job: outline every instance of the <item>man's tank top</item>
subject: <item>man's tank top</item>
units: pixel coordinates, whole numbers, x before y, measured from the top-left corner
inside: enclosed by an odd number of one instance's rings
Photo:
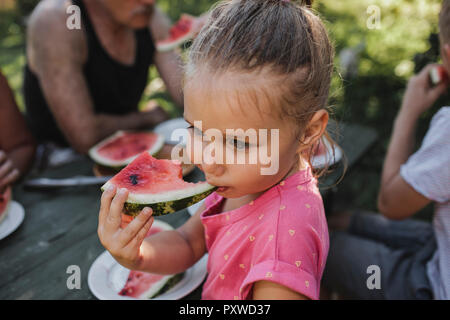
[[[84,76],[96,113],[121,115],[136,111],[143,92],[147,84],[149,68],[153,60],[155,48],[151,34],[148,28],[141,29],[135,31],[136,45],[136,52],[134,65],[125,65],[113,59],[102,46],[93,26],[82,0],[73,0],[73,4],[79,6],[85,30],[88,52],[88,57],[83,69]],[[24,92],[27,121],[36,139],[40,142],[51,141],[63,146],[67,146],[67,142],[56,122],[46,101],[38,79],[26,64],[24,78]]]

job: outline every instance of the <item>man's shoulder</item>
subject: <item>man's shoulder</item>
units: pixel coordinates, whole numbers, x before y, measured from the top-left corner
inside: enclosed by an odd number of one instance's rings
[[[58,27],[58,23],[59,24],[63,22],[62,28],[66,26],[66,21],[68,16],[67,12],[67,8],[71,5],[71,2],[62,0],[41,0],[38,4],[33,11],[30,17],[28,28],[44,28],[48,30]]]
[[[82,23],[78,29],[68,28],[68,22],[74,12],[67,9],[72,5],[72,1],[60,0],[42,0],[33,11],[28,22],[28,36],[31,38],[37,38],[41,41],[50,41],[54,47],[58,45],[58,43],[54,41],[58,39],[63,39],[62,43],[83,41]]]
[[[73,30],[67,27],[67,22],[72,12],[67,13],[67,8],[73,4],[69,1],[57,0],[42,0],[36,7],[30,17],[28,22],[27,41],[27,54],[31,65],[35,66],[39,60],[45,60],[45,57],[56,55],[63,56],[70,60],[72,56],[74,61],[83,61],[85,55],[84,38],[83,30]],[[36,59],[39,55],[40,59]]]

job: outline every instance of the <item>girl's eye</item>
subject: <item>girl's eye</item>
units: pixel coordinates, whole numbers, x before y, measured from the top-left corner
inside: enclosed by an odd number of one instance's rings
[[[189,130],[193,130],[194,134],[195,135],[199,136],[203,136],[203,133],[197,128],[191,125],[191,127],[190,125],[187,129]]]
[[[231,140],[230,138],[229,143],[238,150],[243,150],[248,149],[249,145],[249,144],[239,140]]]

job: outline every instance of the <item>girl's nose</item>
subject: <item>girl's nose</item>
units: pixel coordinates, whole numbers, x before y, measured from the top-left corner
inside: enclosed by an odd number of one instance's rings
[[[210,164],[206,163],[202,163],[201,166],[201,168],[208,177],[213,177],[211,178],[218,177],[219,177],[223,175],[225,171],[224,165],[223,164],[211,163]]]
[[[215,144],[215,142],[204,142],[203,147],[202,168],[206,175],[212,177],[219,177],[223,175],[225,171],[224,161],[223,160],[221,154],[224,151],[216,153],[216,148],[223,149],[223,145],[220,143]]]

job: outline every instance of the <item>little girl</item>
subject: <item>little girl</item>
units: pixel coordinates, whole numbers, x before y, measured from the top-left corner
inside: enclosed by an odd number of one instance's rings
[[[216,129],[224,133],[229,129],[278,131],[279,137],[275,147],[278,155],[277,172],[269,175],[260,173],[265,164],[258,159],[257,163],[231,164],[218,161],[198,164],[208,182],[220,188],[207,198],[196,214],[177,230],[162,232],[144,239],[153,221],[151,210],[146,208],[124,229],[120,228],[122,208],[128,194],[127,190],[108,189],[102,196],[98,232],[101,242],[120,264],[130,269],[165,274],[179,273],[189,268],[208,252],[208,275],[202,294],[202,299],[318,299],[320,283],[328,252],[329,240],[323,204],[310,163],[310,158],[319,141],[326,133],[328,114],[325,110],[333,65],[333,50],[322,22],[311,10],[308,4],[276,0],[233,0],[221,2],[212,10],[209,20],[193,43],[188,59],[185,82],[185,120],[191,124],[191,139],[201,139],[203,146],[208,145],[205,130]],[[226,139],[221,151],[232,150],[235,155],[248,155],[256,149],[274,150],[272,139],[260,139],[255,143],[238,135],[232,139]]]

